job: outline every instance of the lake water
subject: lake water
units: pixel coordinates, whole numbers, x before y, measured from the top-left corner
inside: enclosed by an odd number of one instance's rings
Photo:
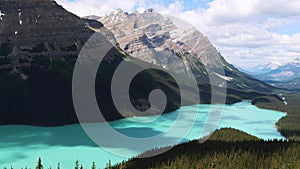
[[[34,168],[39,157],[41,157],[44,168],[56,168],[59,161],[62,169],[74,168],[75,160],[78,159],[80,164],[86,168],[90,168],[92,161],[96,162],[97,168],[103,168],[110,159],[112,164],[126,160],[127,157],[115,155],[116,154],[126,154],[126,156],[134,156],[147,150],[155,147],[159,147],[171,144],[176,144],[178,139],[176,133],[167,135],[168,139],[157,142],[150,143],[146,145],[120,145],[116,147],[105,146],[106,148],[101,148],[88,137],[80,125],[73,125],[49,128],[26,126],[12,126],[0,126],[0,168],[10,168],[11,164],[15,168],[19,168],[23,167]],[[218,128],[230,127],[238,129],[263,139],[284,139],[276,129],[275,123],[286,114],[269,110],[260,109],[252,105],[247,100],[233,105],[225,105],[223,115]],[[197,139],[202,137],[201,130],[211,105],[195,105],[191,106],[183,107],[179,110],[168,114],[164,114],[150,123],[137,123],[128,119],[118,120],[109,124],[117,131],[127,136],[139,139],[151,137],[164,133],[173,124],[177,117],[179,111],[184,112],[184,121],[180,124],[183,126],[192,124],[189,118],[189,112],[196,109],[199,113],[192,129],[185,137],[182,141]],[[154,117],[136,117],[132,119],[144,120],[146,121]],[[122,140],[110,140],[114,142],[122,143]],[[100,135],[105,132],[102,128],[99,131]],[[89,124],[99,127],[99,125]],[[170,142],[170,140],[174,140],[174,143]]]

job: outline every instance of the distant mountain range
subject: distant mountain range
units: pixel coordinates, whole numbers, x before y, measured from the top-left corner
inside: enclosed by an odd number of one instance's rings
[[[115,45],[106,55],[98,71],[95,83],[95,92],[99,106],[106,120],[114,120],[137,115],[130,112],[121,115],[115,107],[111,93],[111,83],[113,75],[120,63],[125,61],[133,67],[142,68],[142,65],[153,65],[180,72],[185,70],[178,70],[175,60],[168,60],[168,55],[170,54],[184,60],[196,77],[202,103],[211,103],[211,87],[208,75],[227,81],[228,91],[226,103],[232,103],[246,99],[251,99],[257,96],[273,94],[275,88],[243,73],[227,62],[205,36],[191,27],[186,28],[182,22],[175,19],[171,20],[152,10],[148,10],[141,14],[136,12],[129,14],[122,11],[114,12],[103,17],[89,17],[93,19],[100,19],[101,23],[94,20],[80,18],[64,9],[54,1],[40,0],[11,0],[9,1],[0,1],[1,18],[0,25],[0,124],[24,124],[46,126],[52,126],[70,124],[79,122],[73,108],[72,91],[72,78],[74,66],[79,53],[87,41],[96,31],[100,33],[103,41],[108,41]],[[180,92],[175,80],[166,73],[159,70],[148,70],[140,73],[133,80],[130,86],[130,100],[133,106],[139,110],[144,111],[150,109],[149,94],[153,89],[160,89],[165,92],[168,100],[164,114],[180,107]],[[225,74],[221,75],[216,68],[220,66],[224,67]],[[85,122],[95,122],[98,118],[90,117]],[[225,83],[219,83],[216,87],[220,88],[225,87]],[[184,33],[178,28],[183,26]]]
[[[292,61],[288,63],[284,64],[273,62],[264,66],[263,65],[263,69],[258,68],[261,66],[252,69],[254,70],[258,70],[256,72],[252,71],[249,70],[251,69],[243,70],[243,71],[253,76],[254,77],[263,81],[277,87],[290,89],[295,90],[299,90],[300,88],[300,58],[297,58]]]
[[[300,58],[297,58],[291,62],[288,63],[277,67],[277,68],[272,70],[267,73],[255,76],[257,78],[266,81],[264,80],[282,81],[289,81],[300,77]]]
[[[238,66],[239,70],[241,70],[241,71],[250,75],[259,75],[268,73],[274,70],[283,65],[284,64],[282,64],[278,62],[271,62],[267,64],[264,64],[252,67],[243,68]]]

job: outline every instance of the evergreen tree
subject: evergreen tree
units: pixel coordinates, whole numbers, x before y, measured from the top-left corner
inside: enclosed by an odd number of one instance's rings
[[[38,159],[38,165],[37,163],[36,169],[43,169],[43,164],[42,166],[41,158]]]
[[[125,161],[123,160],[119,168],[120,169],[125,169]]]
[[[76,160],[75,165],[75,169],[79,169],[79,162],[80,161]]]
[[[109,160],[106,166],[107,169],[112,169],[111,162],[111,160]]]
[[[91,169],[96,169],[96,166],[94,161],[93,161]]]

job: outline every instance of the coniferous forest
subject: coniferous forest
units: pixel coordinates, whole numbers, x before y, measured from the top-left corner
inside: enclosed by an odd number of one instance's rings
[[[138,169],[142,168],[149,169],[175,169],[179,168],[188,169],[242,169],[279,169],[283,168],[298,169],[300,168],[300,143],[298,142],[277,140],[268,141],[264,141],[240,131],[233,129],[222,129],[215,132],[214,133],[209,140],[201,144],[196,140],[176,146],[169,151],[163,154],[149,158],[133,158],[126,163],[126,167],[133,169]],[[116,169],[120,168],[120,164],[113,167]]]

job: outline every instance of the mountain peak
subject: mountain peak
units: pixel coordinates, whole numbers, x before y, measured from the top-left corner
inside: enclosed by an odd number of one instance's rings
[[[197,60],[201,60],[206,66],[212,66],[223,65],[218,52],[208,39],[208,38],[191,25],[177,18],[163,15],[150,8],[142,13],[136,12],[129,14],[112,13],[101,18],[100,21],[109,29],[113,32],[117,40],[120,44],[120,47],[133,56],[141,59],[147,62],[154,63],[160,63],[162,67],[167,66],[165,61],[158,61],[159,57],[154,58],[148,53],[160,53],[167,49],[180,53],[189,52],[197,56]],[[201,55],[197,54],[201,53]]]
[[[117,15],[119,13],[124,13],[124,11],[120,8],[119,7],[116,11]]]
[[[284,64],[274,61],[272,62],[271,62],[264,67],[271,70],[274,70],[283,65]]]
[[[152,8],[150,8],[146,10],[145,9],[144,13],[152,13],[157,12]]]
[[[300,64],[300,58],[296,58],[290,63],[299,64]]]
[[[120,47],[122,49],[130,55],[141,60],[178,73],[182,73],[191,78],[191,74],[185,74],[190,71],[196,75],[196,79],[202,82],[210,83],[208,75],[210,74],[218,79],[226,80],[228,86],[236,88],[248,88],[252,89],[250,82],[256,83],[246,77],[234,67],[227,62],[209,40],[209,39],[190,24],[176,17],[161,14],[150,8],[142,13],[137,12],[137,11],[130,14],[120,14],[112,13],[101,18],[100,20],[104,25],[107,28],[113,32]],[[229,72],[227,77],[226,73],[222,75],[217,72],[208,72],[211,70],[220,70],[224,67],[225,73]],[[227,85],[218,81],[215,85],[221,87]],[[187,70],[180,69],[180,64],[184,64]],[[263,83],[261,86],[265,86]]]
[[[274,63],[276,64],[273,70],[270,71],[265,73],[266,74],[261,74],[255,77],[257,78],[264,81],[290,81],[296,78],[299,78],[300,72],[300,58],[296,58],[289,63],[283,64],[275,62]]]

